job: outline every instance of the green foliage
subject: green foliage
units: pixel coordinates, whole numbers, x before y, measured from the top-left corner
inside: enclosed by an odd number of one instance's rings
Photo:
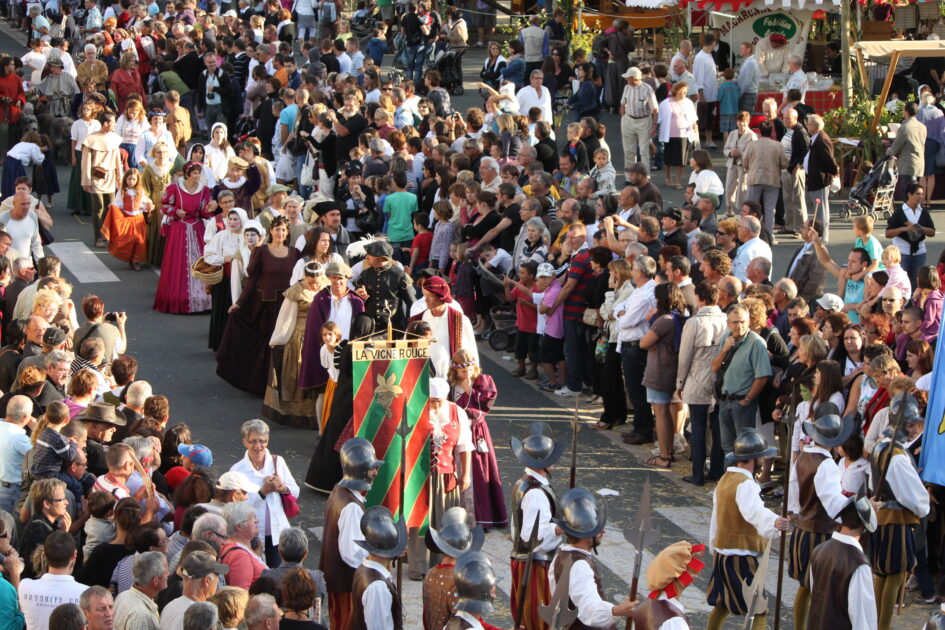
[[[592,46],[594,39],[602,33],[599,22],[598,21],[593,29],[586,29],[579,33],[571,33],[570,51],[573,53],[574,50],[581,49],[590,56]]]
[[[898,102],[889,108],[884,107],[880,115],[878,129],[870,135],[870,129],[876,110],[878,98],[866,98],[859,94],[854,93],[849,107],[837,107],[824,113],[825,130],[830,137],[835,138],[842,137],[862,140],[861,146],[856,149],[856,153],[864,159],[874,161],[883,154],[882,135],[881,129],[892,123],[901,122],[904,102]]]

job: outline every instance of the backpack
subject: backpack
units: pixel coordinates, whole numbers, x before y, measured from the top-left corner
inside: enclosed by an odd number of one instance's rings
[[[443,87],[438,87],[430,90],[428,96],[435,108],[435,115],[442,118],[451,115],[453,111],[451,105],[451,100],[448,92]]]

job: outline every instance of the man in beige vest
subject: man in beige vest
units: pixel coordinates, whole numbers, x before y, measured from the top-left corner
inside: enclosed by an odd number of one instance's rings
[[[102,222],[115,193],[119,189],[122,164],[119,148],[121,137],[115,133],[116,118],[113,112],[105,111],[99,114],[100,131],[90,134],[82,145],[81,182],[83,190],[91,195],[93,227],[96,247],[103,248],[108,244],[101,234]]]
[[[180,105],[180,94],[175,90],[169,90],[165,96],[165,110],[167,113],[166,124],[176,145],[177,151],[183,155],[186,155],[186,147],[192,135],[190,112],[185,108]]]
[[[752,581],[769,539],[788,529],[789,521],[766,508],[761,498],[761,488],[754,478],[755,472],[761,469],[764,460],[776,456],[777,448],[769,448],[764,437],[754,429],[746,429],[736,438],[732,452],[726,456],[727,470],[719,482],[714,494],[709,540],[714,553],[713,571],[707,592],[707,601],[713,607],[707,626],[708,630],[719,630],[728,615],[747,615],[752,602],[746,602],[741,589],[731,585],[741,585],[741,580]],[[752,626],[755,630],[765,628],[766,615],[756,615]]]

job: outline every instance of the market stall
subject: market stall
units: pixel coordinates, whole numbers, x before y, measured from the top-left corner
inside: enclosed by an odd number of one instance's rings
[[[824,67],[824,47],[822,42],[811,42],[811,36],[819,20],[825,20],[829,14],[840,12],[840,0],[825,2],[798,0],[783,0],[776,4],[771,0],[680,0],[682,6],[689,6],[693,26],[711,26],[719,29],[723,40],[729,43],[734,53],[742,42],[750,42],[756,46],[756,56],[764,70],[755,111],[760,111],[762,101],[770,97],[781,103],[784,85],[788,78],[786,58],[795,54],[804,57],[810,85],[805,101],[819,113],[842,104],[842,92],[833,77],[820,75],[815,69]],[[776,49],[769,42],[772,34],[782,35],[786,40],[787,44]]]

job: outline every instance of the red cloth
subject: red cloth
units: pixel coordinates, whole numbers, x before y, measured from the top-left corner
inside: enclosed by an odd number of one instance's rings
[[[0,102],[0,122],[7,123],[11,123],[19,121],[22,106],[25,104],[25,94],[23,88],[22,82],[17,75],[12,73],[4,76],[0,76],[0,97],[5,97],[10,99],[14,103],[8,104],[4,102]]]
[[[527,293],[522,291],[516,286],[510,291],[516,305],[516,324],[518,331],[526,333],[535,333],[537,330],[537,310],[525,305],[528,304],[533,304],[531,290]],[[523,305],[522,301],[527,303]]]
[[[225,543],[221,550],[219,561],[229,567],[229,571],[226,577],[228,586],[236,586],[248,590],[251,584],[256,581],[267,567],[256,554],[235,543]]]
[[[188,313],[209,310],[210,301],[201,282],[192,278],[190,274],[191,265],[204,253],[204,224],[202,220],[208,218],[205,208],[210,199],[210,190],[205,187],[195,194],[187,194],[176,184],[171,184],[164,192],[162,212],[172,218],[167,235],[160,278],[153,306],[154,310],[167,313]],[[182,209],[187,213],[183,218],[176,216],[177,209]],[[160,220],[156,215],[152,220]]]
[[[816,113],[823,114],[832,109],[842,106],[842,91],[838,90],[808,90],[805,97],[805,103],[813,108]],[[781,92],[759,92],[755,107],[755,112],[762,112],[762,102],[768,98],[774,98],[780,107],[783,100],[783,96]]]
[[[118,111],[124,113],[127,102],[132,95],[136,95],[141,97],[143,93],[141,77],[137,69],[127,70],[120,68],[110,76],[110,86],[115,95]]]
[[[329,613],[330,627],[344,629],[348,627],[351,619],[352,609],[352,597],[349,591],[344,593],[329,593]]]
[[[551,597],[550,586],[548,576],[548,567],[535,562],[532,567],[532,571],[524,604],[524,611],[522,615],[521,625],[527,630],[548,630],[548,625],[541,620],[538,614],[538,604],[548,605]],[[519,585],[524,577],[526,566],[524,561],[511,559],[511,584],[510,605],[512,618],[515,619],[518,606]]]
[[[433,235],[433,231],[428,231],[416,235],[413,240],[411,250],[411,254],[412,256],[414,251],[418,251],[416,259],[416,265],[425,264],[429,262],[431,245],[432,245]]]

